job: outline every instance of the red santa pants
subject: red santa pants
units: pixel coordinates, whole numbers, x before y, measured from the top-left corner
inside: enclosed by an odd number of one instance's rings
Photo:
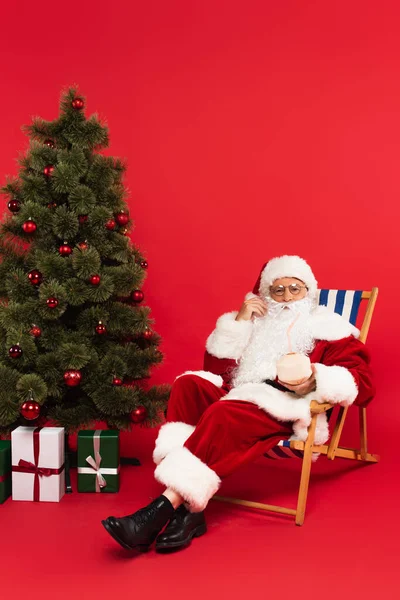
[[[153,458],[158,465],[155,473],[156,479],[181,494],[194,512],[202,510],[220,485],[220,478],[224,478],[241,466],[264,454],[282,439],[288,439],[292,433],[291,423],[279,422],[252,403],[240,400],[220,400],[227,393],[209,381],[195,375],[184,375],[176,380],[172,389],[167,415],[167,423],[161,428]]]

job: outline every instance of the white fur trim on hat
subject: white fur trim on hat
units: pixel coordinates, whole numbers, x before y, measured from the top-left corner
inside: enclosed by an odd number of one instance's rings
[[[298,256],[293,256],[285,255],[283,256],[274,258],[269,261],[262,272],[260,283],[260,293],[264,296],[268,296],[270,287],[276,279],[287,277],[296,278],[304,282],[308,289],[310,297],[315,297],[317,290],[317,282],[313,273],[310,267],[306,261]]]
[[[167,487],[172,489],[184,498],[191,512],[200,512],[204,510],[209,500],[216,492],[220,485],[221,481],[217,474],[185,447],[173,449],[157,467],[155,471],[155,479]]]
[[[215,329],[208,338],[206,344],[206,348],[209,353],[218,358],[222,358],[239,359],[249,341],[253,327],[253,322],[250,320],[245,320],[235,321],[238,311],[235,311],[222,315],[217,321]]]
[[[160,428],[155,444],[155,448],[153,454],[153,459],[156,464],[159,464],[172,450],[183,446],[186,441],[191,435],[195,428],[194,426],[181,422],[168,422]]]

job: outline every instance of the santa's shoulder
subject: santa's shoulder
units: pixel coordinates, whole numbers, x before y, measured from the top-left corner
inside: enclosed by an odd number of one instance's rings
[[[340,315],[325,306],[318,306],[311,312],[311,328],[314,339],[330,341],[334,341],[351,336],[358,338],[360,334],[359,330]]]

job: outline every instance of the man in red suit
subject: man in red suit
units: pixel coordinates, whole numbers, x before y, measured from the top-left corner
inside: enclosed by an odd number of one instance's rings
[[[364,406],[372,399],[374,392],[369,366],[369,357],[364,345],[358,341],[359,331],[347,321],[327,308],[317,305],[317,282],[309,265],[298,256],[283,256],[272,259],[263,267],[252,293],[248,294],[240,310],[222,315],[207,341],[204,370],[187,372],[177,378],[173,386],[167,414],[167,423],[160,428],[153,457],[156,464],[155,478],[167,488],[155,501],[131,515],[120,518],[110,517],[102,522],[107,531],[125,548],[146,551],[155,539],[159,551],[182,548],[207,531],[203,510],[217,490],[222,479],[243,465],[264,454],[282,439],[295,438],[305,441],[310,420],[310,400],[347,406],[353,403]],[[307,364],[307,355],[310,359],[308,376],[290,384],[277,378],[277,362],[289,353],[298,353]],[[324,413],[318,416],[315,444],[324,444],[329,436],[327,419]]]

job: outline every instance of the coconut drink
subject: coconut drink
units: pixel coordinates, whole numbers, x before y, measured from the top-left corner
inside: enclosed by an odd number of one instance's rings
[[[282,383],[286,383],[290,385],[297,385],[309,378],[312,374],[311,363],[308,356],[297,353],[288,353],[279,360],[277,364],[277,374],[278,378]]]
[[[289,353],[280,358],[277,364],[277,375],[280,382],[292,385],[297,385],[308,379],[312,374],[311,363],[309,358],[305,355],[293,352],[292,351],[292,347],[290,333],[298,318],[299,318],[299,314],[289,326],[287,332]]]

